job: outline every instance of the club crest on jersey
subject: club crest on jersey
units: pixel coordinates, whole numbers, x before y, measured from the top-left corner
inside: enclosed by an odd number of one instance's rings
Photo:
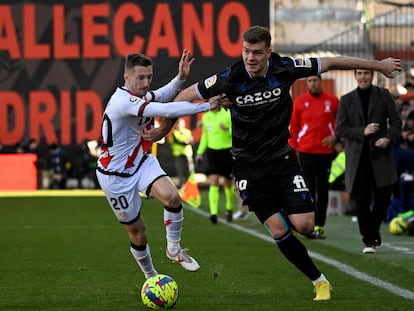
[[[133,104],[137,104],[139,100],[139,98],[135,96],[131,96],[130,98],[129,96],[129,102]]]
[[[330,113],[331,111],[331,102],[329,101],[325,101],[325,111],[323,112]]]
[[[294,59],[294,66],[298,68],[310,68],[312,67],[311,60],[306,58],[298,58]]]
[[[120,212],[118,213],[119,217],[120,218],[126,221],[127,220],[128,214],[125,212]]]
[[[204,84],[207,89],[214,85],[216,83],[217,79],[217,75],[214,75],[208,78],[204,81]]]

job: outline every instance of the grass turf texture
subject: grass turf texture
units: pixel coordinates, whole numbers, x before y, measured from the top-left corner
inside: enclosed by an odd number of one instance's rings
[[[0,310],[144,310],[139,294],[144,278],[129,252],[129,242],[126,234],[113,215],[104,197],[77,196],[73,193],[68,197],[0,197]],[[188,272],[165,258],[165,232],[162,222],[162,207],[154,200],[144,202],[143,216],[145,220],[154,263],[158,271],[172,276],[178,283],[180,294],[175,310],[377,310],[412,310],[413,300],[405,299],[386,290],[355,278],[326,263],[316,260],[317,264],[333,284],[335,292],[330,302],[313,302],[313,288],[310,282],[284,259],[274,244],[239,231],[222,223],[213,226],[206,217],[186,208],[182,246],[190,248],[190,253],[200,262],[201,270],[195,273]],[[396,251],[392,247],[407,247],[414,251],[414,238],[391,236],[384,231],[385,246],[375,255],[363,255],[357,224],[345,217],[328,217],[327,239],[323,241],[301,239],[311,251],[341,262],[370,275],[413,292],[414,288],[414,253]],[[237,223],[264,234],[265,232],[251,214],[248,219]],[[204,202],[201,210],[208,211]],[[225,215],[222,207],[220,213]]]

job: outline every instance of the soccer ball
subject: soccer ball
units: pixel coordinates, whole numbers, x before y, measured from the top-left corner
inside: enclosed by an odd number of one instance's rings
[[[389,224],[389,232],[392,234],[396,235],[400,235],[404,234],[407,229],[408,225],[406,221],[401,217],[394,217]]]
[[[154,309],[163,309],[172,308],[176,304],[178,297],[178,285],[169,275],[159,274],[155,276],[147,279],[144,283],[141,290],[141,298],[143,303],[147,308]]]

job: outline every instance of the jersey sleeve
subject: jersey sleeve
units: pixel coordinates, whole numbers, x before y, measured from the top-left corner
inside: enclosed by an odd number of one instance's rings
[[[199,95],[202,99],[207,99],[226,92],[224,87],[226,80],[225,75],[223,74],[215,74],[211,76],[198,82],[197,86],[197,90]]]
[[[210,110],[210,103],[202,103],[198,104],[189,102],[172,102],[168,103],[150,102],[146,102],[141,105],[138,111],[138,117],[151,117],[174,118],[180,117],[182,116],[195,114],[200,112],[204,112]]]
[[[310,76],[314,76],[320,74],[321,69],[320,62],[319,58],[299,58],[283,57],[283,61],[287,68],[291,73],[294,80]]]
[[[176,77],[170,81],[170,82],[158,89],[153,91],[152,92],[154,98],[152,100],[160,102],[170,102],[178,93],[178,92],[183,85],[185,81],[186,80],[180,80]]]

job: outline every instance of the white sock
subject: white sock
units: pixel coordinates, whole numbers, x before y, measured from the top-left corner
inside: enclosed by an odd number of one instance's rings
[[[175,242],[167,241],[167,248],[170,254],[174,255],[177,254],[177,253],[180,249],[181,248],[180,243]]]
[[[149,245],[147,243],[145,251],[139,251],[135,249],[131,246],[130,249],[131,253],[138,264],[140,268],[145,275],[145,278],[148,278],[157,274],[157,272],[154,267],[152,261]]]
[[[313,285],[314,285],[320,282],[320,281],[327,280],[325,276],[322,274],[321,273],[320,277],[313,281],[312,280]]]
[[[166,228],[166,232],[167,246],[169,253],[176,254],[180,248],[180,244],[182,228],[183,220],[183,213],[182,209],[179,213],[173,213],[168,211],[164,208],[164,224]]]

